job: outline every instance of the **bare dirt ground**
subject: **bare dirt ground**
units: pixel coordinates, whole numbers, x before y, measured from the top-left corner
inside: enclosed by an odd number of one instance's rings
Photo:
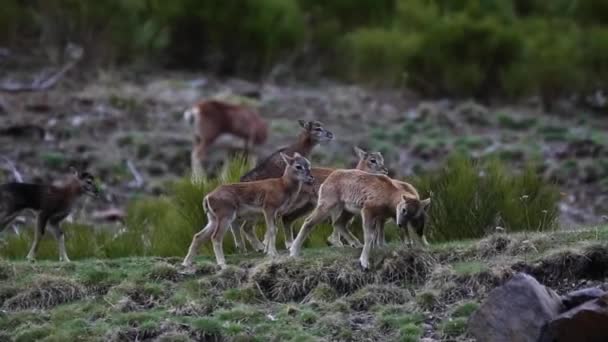
[[[257,150],[258,156],[263,156],[289,141],[298,132],[297,119],[318,119],[336,134],[336,141],[315,150],[312,159],[316,165],[348,166],[356,160],[351,148],[355,145],[384,152],[387,165],[395,176],[407,178],[437,167],[448,154],[459,150],[478,157],[496,154],[518,170],[526,161],[537,160],[543,175],[560,185],[564,195],[561,205],[563,226],[598,223],[608,211],[608,122],[604,116],[564,104],[558,114],[542,114],[531,104],[486,107],[471,101],[441,100],[423,101],[404,91],[371,89],[321,80],[314,84],[300,83],[278,85],[258,84],[236,79],[219,79],[202,74],[158,72],[133,74],[127,71],[101,71],[86,77],[72,73],[51,90],[12,94],[0,93],[0,155],[13,162],[26,181],[48,181],[67,170],[70,165],[88,168],[101,179],[106,195],[105,200],[85,203],[85,212],[121,206],[134,196],[162,193],[164,181],[188,175],[192,130],[182,118],[183,110],[198,100],[213,97],[256,106],[270,122],[271,132],[268,143]],[[212,157],[213,164],[219,164],[242,144],[227,137],[218,141]],[[144,179],[143,186],[137,187],[129,162]],[[2,161],[2,180],[12,179],[7,163]],[[7,77],[19,78],[19,74],[9,73]]]

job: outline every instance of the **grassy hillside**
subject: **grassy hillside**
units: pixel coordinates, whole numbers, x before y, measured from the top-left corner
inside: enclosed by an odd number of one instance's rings
[[[159,341],[270,341],[389,340],[416,341],[423,336],[439,340],[466,341],[465,327],[467,318],[488,292],[516,271],[526,271],[561,293],[574,288],[591,285],[608,274],[608,225],[584,230],[540,233],[497,234],[483,239],[432,245],[428,250],[395,245],[373,252],[371,270],[362,272],[356,260],[360,250],[329,248],[305,249],[302,259],[282,257],[271,261],[256,253],[228,257],[229,268],[220,272],[208,257],[197,258],[195,270],[186,270],[179,267],[180,258],[143,257],[106,260],[85,259],[68,264],[46,261],[35,263],[0,261],[0,341],[122,341],[126,340]]]

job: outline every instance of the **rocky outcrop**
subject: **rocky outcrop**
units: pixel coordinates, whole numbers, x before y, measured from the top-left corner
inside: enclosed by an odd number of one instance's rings
[[[546,325],[538,342],[565,342],[569,341],[592,342],[603,342],[608,341],[608,294],[605,294],[601,297],[588,301],[561,314]],[[597,293],[596,289],[588,289],[590,294]]]
[[[537,342],[540,336],[543,326],[559,315],[563,308],[561,299],[554,291],[540,284],[532,277],[523,273],[517,273],[507,283],[491,291],[486,300],[470,318],[468,323],[469,333],[479,341],[508,342]]]

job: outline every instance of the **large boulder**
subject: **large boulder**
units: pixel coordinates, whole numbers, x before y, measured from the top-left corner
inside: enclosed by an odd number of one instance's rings
[[[542,327],[548,322],[557,317],[562,309],[562,303],[560,297],[552,290],[547,288],[539,283],[532,277],[524,273],[517,273],[506,283],[490,292],[487,299],[470,318],[468,324],[469,333],[479,341],[506,342],[537,342],[540,335]]]
[[[570,341],[593,342],[603,342],[608,341],[608,293],[603,296],[583,304],[563,313],[546,325],[538,342],[563,342]]]

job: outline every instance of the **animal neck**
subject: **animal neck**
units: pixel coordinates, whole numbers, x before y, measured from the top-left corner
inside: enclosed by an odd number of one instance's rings
[[[309,133],[305,131],[301,133],[298,137],[297,141],[288,148],[291,153],[297,152],[303,156],[308,157],[317,143],[312,139]]]
[[[402,200],[402,192],[398,191],[396,191],[391,198],[389,203],[392,210],[396,210],[399,204]]]
[[[281,180],[287,192],[293,194],[295,193],[296,194],[300,191],[302,184],[303,183],[299,180],[297,178],[289,168],[286,168],[282,177],[281,176]]]
[[[81,195],[83,192],[78,180],[71,177],[69,177],[61,181],[54,183],[53,186],[58,192],[62,193],[65,197],[69,199],[73,199]]]
[[[356,166],[355,165],[355,169],[366,171],[367,169],[366,164],[364,160],[359,160]]]

